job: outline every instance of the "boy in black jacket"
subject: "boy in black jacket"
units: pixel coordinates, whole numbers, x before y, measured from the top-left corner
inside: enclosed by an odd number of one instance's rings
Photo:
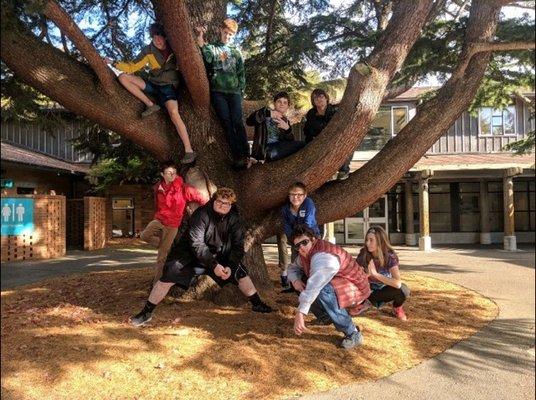
[[[246,125],[255,127],[255,132],[251,157],[261,162],[278,160],[289,156],[304,147],[305,143],[301,141],[294,140],[291,127],[290,122],[285,115],[289,109],[290,101],[289,95],[285,92],[280,92],[275,95],[273,100],[274,104],[274,110],[264,107],[252,113],[246,120]]]
[[[232,189],[226,188],[220,188],[214,195],[212,201],[197,209],[193,214],[190,220],[188,229],[173,246],[167,258],[162,277],[154,286],[142,311],[130,319],[131,324],[135,326],[142,326],[151,320],[153,311],[157,304],[161,302],[174,284],[186,289],[194,283],[201,274],[209,275],[218,285],[223,286],[228,283],[236,284],[252,305],[252,310],[256,312],[268,313],[273,310],[261,300],[246,268],[241,262],[244,255],[244,232],[238,212],[233,204],[236,200],[236,196]]]

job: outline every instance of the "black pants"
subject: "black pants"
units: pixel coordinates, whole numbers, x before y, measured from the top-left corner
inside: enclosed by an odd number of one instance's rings
[[[217,115],[220,119],[226,135],[227,140],[231,150],[234,161],[243,160],[249,156],[249,145],[247,140],[247,136],[242,117],[242,96],[238,94],[232,94],[217,92],[212,92],[211,95],[212,104]]]
[[[397,307],[401,306],[410,295],[410,290],[406,284],[402,283],[401,288],[399,289],[386,285],[381,289],[372,291],[368,299],[374,306],[380,303],[386,303],[393,302],[393,306]]]

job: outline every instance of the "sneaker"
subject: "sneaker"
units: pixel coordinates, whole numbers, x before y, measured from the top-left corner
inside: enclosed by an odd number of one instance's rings
[[[154,113],[159,111],[161,108],[159,105],[155,104],[151,105],[153,106],[148,107],[141,113],[141,117],[144,118],[149,116]]]
[[[393,315],[398,319],[403,321],[407,321],[407,317],[403,308],[403,306],[398,306],[400,307],[393,307]]]
[[[272,308],[263,302],[261,301],[259,304],[252,306],[252,311],[262,313],[270,313],[273,311]]]
[[[351,335],[347,336],[345,336],[341,343],[341,346],[346,349],[351,349],[355,347],[360,346],[363,342],[363,337],[360,331],[356,329]]]
[[[196,158],[196,153],[194,152],[186,152],[181,160],[181,163],[184,164],[189,164],[194,162]]]
[[[349,310],[350,315],[355,316],[359,315],[363,313],[368,309],[373,306],[371,302],[367,299],[366,300],[354,307],[350,309]]]
[[[349,176],[349,172],[339,171],[337,174],[337,180],[344,180],[348,178]]]
[[[133,317],[130,318],[130,323],[134,326],[138,327],[146,325],[152,318],[152,313],[142,311]]]

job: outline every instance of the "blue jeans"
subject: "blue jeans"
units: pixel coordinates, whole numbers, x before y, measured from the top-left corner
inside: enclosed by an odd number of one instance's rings
[[[244,126],[242,112],[242,96],[239,94],[233,94],[218,92],[211,92],[211,98],[213,107],[223,126],[226,136],[227,141],[230,147],[234,161],[243,160],[249,156],[249,145],[247,139],[246,131]]]
[[[154,98],[156,103],[162,107],[165,107],[165,103],[170,100],[177,101],[176,92],[174,86],[170,84],[168,85],[157,85],[152,83],[148,81],[145,81],[145,89],[142,90],[145,94]]]
[[[357,329],[346,309],[339,308],[336,295],[333,286],[328,282],[322,289],[310,309],[313,314],[320,319],[324,319],[328,315],[338,331],[342,332],[347,336],[353,333]]]
[[[281,159],[289,156],[293,154],[298,151],[305,146],[305,142],[299,141],[279,141],[275,143],[267,144],[266,151],[266,157],[267,161],[273,161]]]

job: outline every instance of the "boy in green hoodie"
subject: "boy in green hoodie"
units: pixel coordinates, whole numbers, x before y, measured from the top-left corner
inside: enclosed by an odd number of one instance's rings
[[[212,43],[206,43],[203,36],[206,31],[204,27],[197,27],[198,35],[197,39],[207,70],[209,77],[212,104],[222,123],[232,153],[234,165],[237,169],[248,168],[251,164],[249,158],[249,146],[242,116],[242,104],[245,86],[245,74],[243,58],[238,48],[230,43],[238,28],[238,24],[232,19],[226,18],[221,27],[219,40]]]

